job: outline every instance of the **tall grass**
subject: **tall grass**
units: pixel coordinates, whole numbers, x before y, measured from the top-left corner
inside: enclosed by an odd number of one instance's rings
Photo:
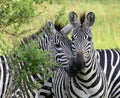
[[[119,29],[120,21],[120,4],[119,0],[101,0],[103,1],[99,0],[77,0],[73,1],[63,0],[64,2],[53,3],[53,4],[47,6],[47,9],[48,11],[42,14],[44,18],[42,21],[40,16],[38,20],[40,20],[40,21],[42,25],[44,19],[44,23],[45,21],[50,18],[50,19],[55,20],[54,16],[60,11],[60,9],[64,8],[65,10],[64,15],[60,17],[62,22],[67,22],[68,20],[68,15],[70,11],[74,11],[80,14],[84,12],[88,13],[86,12],[92,11],[94,12],[96,16],[96,20],[94,25],[92,29],[93,34],[94,38],[95,48],[105,49],[108,48],[120,48],[120,43],[119,45],[120,39],[120,27]]]
[[[37,16],[30,22],[23,25],[20,29],[25,31],[30,29],[32,31],[24,33],[18,36],[17,35],[14,39],[10,36],[8,34],[6,38],[4,34],[3,40],[7,41],[5,40],[8,38],[12,42],[16,41],[17,38],[20,38],[31,33],[33,33],[39,29],[42,25],[44,25],[47,20],[50,19],[54,21],[56,19],[57,15],[61,15],[59,20],[65,23],[68,22],[68,15],[70,11],[74,11],[78,13],[79,15],[84,12],[89,13],[87,12],[92,11],[94,12],[96,16],[96,20],[94,25],[92,29],[94,40],[95,48],[105,49],[108,48],[120,48],[120,43],[119,45],[120,39],[120,27],[119,29],[120,23],[120,4],[119,0],[82,0],[57,0],[59,1],[54,0],[50,0],[50,3],[46,2],[44,2],[40,5],[41,6],[33,4],[36,9]],[[60,14],[61,9],[63,12],[63,14]]]

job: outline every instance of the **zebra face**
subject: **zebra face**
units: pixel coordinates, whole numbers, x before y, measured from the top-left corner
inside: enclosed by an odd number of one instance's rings
[[[68,35],[72,29],[72,25],[70,24],[69,24],[66,26],[58,30],[59,29],[56,29],[52,22],[49,20],[46,25],[47,28],[49,32],[52,32],[50,33],[54,35],[52,35],[52,40],[53,42],[52,43],[54,47],[56,52],[55,57],[56,61],[62,64],[63,65],[67,66],[69,62],[69,57],[72,57],[73,55],[71,45],[72,44],[71,39],[70,41],[67,37],[67,33]],[[60,25],[56,26],[59,27],[59,26]]]
[[[71,46],[72,44],[71,40],[68,39],[66,35],[65,35],[60,32],[59,32],[55,34],[54,39],[54,44],[57,52],[56,56],[56,60],[57,58],[64,67],[66,66],[66,67],[70,64],[68,63],[72,61],[70,61],[73,56],[72,50]]]
[[[93,12],[89,12],[85,18],[85,14],[82,15],[80,19],[80,23],[77,19],[77,14],[74,12],[70,12],[69,17],[70,22],[73,26],[74,27],[72,37],[72,49],[74,54],[75,60],[75,61],[79,62],[77,63],[81,65],[79,66],[85,66],[82,64],[84,64],[88,61],[89,61],[93,54],[93,49],[94,51],[92,37],[91,27],[94,23],[95,19],[95,16]]]
[[[82,60],[84,59],[80,57],[76,59],[75,57],[71,57],[70,59],[69,57],[69,67],[64,68],[67,73],[69,77],[73,77],[77,75],[81,70],[81,68],[82,70],[85,64],[84,60]]]

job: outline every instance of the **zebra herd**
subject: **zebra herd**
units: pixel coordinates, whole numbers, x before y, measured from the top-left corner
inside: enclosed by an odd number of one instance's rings
[[[75,12],[71,11],[69,14],[69,19],[70,23],[67,25],[63,27],[59,25],[53,25],[53,24],[50,20],[46,23],[46,27],[47,31],[42,30],[44,33],[42,38],[39,33],[38,31],[35,36],[33,35],[29,38],[33,39],[37,39],[39,42],[39,48],[41,48],[44,50],[52,51],[51,52],[55,62],[59,63],[60,67],[59,65],[55,70],[54,74],[49,78],[51,79],[44,81],[46,82],[42,85],[41,89],[36,89],[32,90],[29,86],[30,85],[21,84],[21,88],[14,89],[14,86],[11,81],[14,77],[10,76],[9,72],[8,71],[10,66],[7,61],[8,56],[0,56],[0,68],[1,72],[0,81],[0,98],[10,98],[8,94],[11,92],[12,98],[120,98],[120,50],[116,49],[96,50],[94,49],[93,38],[92,34],[91,29],[95,21],[95,15],[93,12],[89,12],[87,15],[83,14],[80,18],[80,20],[79,20],[77,15]],[[40,74],[36,74],[38,75],[32,75],[30,81],[32,81],[36,83],[35,81],[36,77],[40,80],[41,78]],[[67,36],[72,30],[72,40],[70,40]],[[26,88],[28,92],[26,93],[25,94],[23,88],[25,87]],[[25,44],[26,44],[30,41],[25,39],[24,39]],[[40,36],[40,40],[38,39]],[[11,89],[11,85],[13,86]]]

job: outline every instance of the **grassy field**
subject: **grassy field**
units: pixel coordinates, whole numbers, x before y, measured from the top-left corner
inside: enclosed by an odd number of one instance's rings
[[[44,2],[40,5],[34,5],[33,7],[37,8],[36,9],[36,13],[40,14],[39,15],[35,17],[32,21],[21,26],[20,30],[24,30],[24,31],[28,30],[31,32],[25,32],[27,33],[20,34],[17,36],[12,35],[12,29],[11,27],[8,33],[4,33],[0,32],[1,33],[0,38],[0,54],[2,54],[2,51],[5,50],[10,50],[13,48],[13,44],[19,41],[18,40],[18,39],[28,35],[29,34],[36,32],[41,26],[45,24],[48,19],[50,19],[54,21],[59,15],[60,17],[60,21],[67,23],[68,21],[68,15],[70,11],[75,11],[79,15],[84,12],[87,13],[90,11],[92,11],[94,12],[96,16],[96,20],[94,25],[92,29],[94,40],[95,48],[98,49],[118,48],[120,48],[120,10],[120,4],[119,0],[105,0],[107,1],[101,0],[62,0],[57,0],[59,1],[54,0],[51,4],[47,2]]]

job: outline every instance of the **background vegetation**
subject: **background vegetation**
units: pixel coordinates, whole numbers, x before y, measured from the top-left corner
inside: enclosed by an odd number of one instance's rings
[[[22,85],[19,84],[22,84],[30,86],[28,87],[40,89],[41,86],[44,82],[44,80],[48,80],[52,74],[52,70],[51,72],[50,68],[57,65],[54,61],[53,63],[53,57],[51,57],[50,52],[46,51],[42,51],[44,50],[38,48],[38,41],[34,41],[30,40],[30,42],[28,44],[21,47],[17,47],[13,50],[15,51],[10,52],[8,56],[9,56],[9,64],[13,66],[9,67],[11,68],[10,72],[13,77],[14,77],[13,82],[15,86],[16,84],[16,88]],[[31,76],[31,75],[33,75],[33,76],[36,80],[36,82],[30,81],[30,78],[27,78]],[[41,79],[39,76],[40,79],[34,76],[37,74],[41,75]],[[27,90],[24,90],[24,94],[27,93]]]
[[[120,23],[120,1],[118,0],[70,0],[1,0],[0,3],[0,54],[3,54],[3,52],[10,51],[16,43],[20,39],[29,34],[33,33],[39,29],[42,25],[44,25],[47,20],[50,19],[54,21],[55,19],[59,18],[61,22],[67,23],[68,21],[68,14],[70,11],[74,11],[80,14],[84,12],[86,12],[93,11],[96,15],[96,21],[93,28],[93,32],[94,38],[95,48],[105,49],[106,48],[120,48],[120,43],[119,45],[120,39],[120,27],[119,29]]]

